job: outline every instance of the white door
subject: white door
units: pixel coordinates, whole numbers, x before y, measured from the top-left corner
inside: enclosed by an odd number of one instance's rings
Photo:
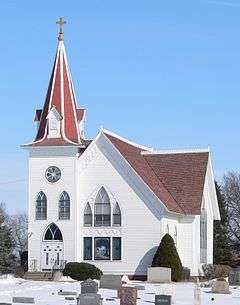
[[[42,244],[41,257],[41,269],[43,270],[47,270],[58,269],[60,268],[62,264],[64,259],[63,252],[63,243],[61,242],[45,242]]]

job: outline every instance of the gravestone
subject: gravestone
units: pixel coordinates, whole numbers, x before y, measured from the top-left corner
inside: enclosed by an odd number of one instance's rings
[[[91,279],[87,279],[87,280],[82,282],[81,285],[81,294],[92,293],[97,293],[98,291],[98,283]]]
[[[219,281],[217,280],[213,282],[212,287],[212,293],[226,294],[230,294],[229,287],[229,283],[225,281]]]
[[[118,298],[120,298],[120,305],[136,305],[137,303],[137,288],[133,287],[123,287],[118,289]]]
[[[171,296],[167,295],[155,295],[155,305],[171,305]]]
[[[101,305],[102,301],[101,299],[101,295],[99,294],[91,293],[88,293],[84,294],[80,294],[77,300],[77,305]]]
[[[100,288],[111,289],[118,289],[122,287],[122,283],[121,276],[119,275],[102,275],[100,281]]]
[[[148,268],[147,277],[147,281],[150,283],[170,283],[171,281],[171,268],[161,267],[150,267]]]
[[[147,290],[152,293],[156,295],[166,295],[171,296],[171,301],[173,305],[175,302],[175,286],[172,284],[148,284],[146,287]]]
[[[64,300],[71,301],[75,300],[75,298],[73,297],[68,297],[70,296],[64,298],[66,299]]]
[[[13,297],[12,299],[12,303],[19,303],[30,304],[34,304],[35,302],[33,297]]]
[[[77,295],[77,292],[73,291],[64,291],[60,290],[58,293],[58,295],[66,296]]]
[[[234,270],[233,268],[229,275],[229,284],[231,285],[235,285],[240,286],[240,268],[235,268]]]

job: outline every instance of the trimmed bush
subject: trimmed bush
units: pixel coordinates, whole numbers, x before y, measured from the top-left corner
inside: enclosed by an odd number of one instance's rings
[[[65,276],[69,276],[73,279],[79,281],[83,281],[89,279],[100,279],[102,275],[103,274],[101,270],[95,266],[91,264],[87,263],[70,262],[68,263],[67,263],[63,271],[63,275]]]
[[[212,279],[228,277],[232,269],[230,266],[226,265],[208,264],[204,264],[202,267],[203,272],[205,277],[210,280]]]
[[[182,264],[177,251],[173,238],[168,234],[166,234],[162,239],[158,248],[154,256],[152,264],[152,267],[166,267],[171,268],[171,272],[172,280],[177,282],[181,280],[182,278],[183,269]]]

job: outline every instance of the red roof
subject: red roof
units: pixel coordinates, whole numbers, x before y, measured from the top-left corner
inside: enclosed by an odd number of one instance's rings
[[[36,110],[35,121],[39,121],[39,125],[36,137],[34,141],[31,145],[37,146],[48,145],[55,145],[55,143],[67,143],[73,145],[77,145],[82,144],[82,141],[79,130],[78,122],[84,118],[85,109],[77,109],[76,100],[66,54],[64,44],[62,40],[59,40],[58,46],[51,76],[43,109]],[[60,139],[47,139],[47,116],[49,112],[54,106],[62,119],[60,123],[61,127],[60,135]]]
[[[209,156],[209,152],[179,153],[141,154],[145,151],[137,146],[128,143],[114,136],[105,133],[106,136],[127,161],[136,172],[160,200],[165,205],[169,211],[182,214],[200,214],[201,208],[204,184],[208,161]]]
[[[77,109],[77,120],[79,123],[82,119],[83,120],[85,112],[85,109]]]

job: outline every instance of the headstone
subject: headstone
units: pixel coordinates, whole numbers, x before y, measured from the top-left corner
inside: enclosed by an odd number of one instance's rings
[[[101,303],[101,295],[99,294],[91,293],[88,293],[84,294],[80,294],[78,298],[77,305],[101,305],[102,301]]]
[[[148,267],[147,277],[147,281],[151,283],[170,283],[171,281],[171,268],[161,267],[150,267],[149,269]]]
[[[82,282],[81,285],[81,294],[90,293],[97,293],[98,291],[98,283],[91,279],[87,279],[87,280]]]
[[[146,287],[147,291],[156,295],[166,295],[171,296],[171,301],[173,305],[175,302],[175,286],[172,284],[147,284]]]
[[[77,293],[78,292],[70,291],[60,291],[59,290],[58,295],[67,296],[75,295],[76,297]]]
[[[73,297],[65,297],[65,300],[70,301],[75,300],[75,298]]]
[[[118,289],[122,287],[122,283],[121,276],[119,275],[102,275],[101,279],[100,280],[100,288],[111,289]]]
[[[136,305],[137,303],[137,288],[133,287],[123,287],[118,289],[118,296],[120,299],[120,305]]]
[[[237,269],[232,269],[232,270],[229,275],[229,279],[228,280],[230,285],[239,286],[240,286],[240,268],[235,268]]]
[[[171,296],[167,295],[155,295],[155,305],[171,305]]]
[[[217,280],[213,282],[212,287],[212,293],[226,294],[230,294],[229,285],[229,283],[225,281],[219,281]]]
[[[13,297],[12,299],[12,303],[19,303],[30,304],[34,304],[35,302],[33,297]]]

